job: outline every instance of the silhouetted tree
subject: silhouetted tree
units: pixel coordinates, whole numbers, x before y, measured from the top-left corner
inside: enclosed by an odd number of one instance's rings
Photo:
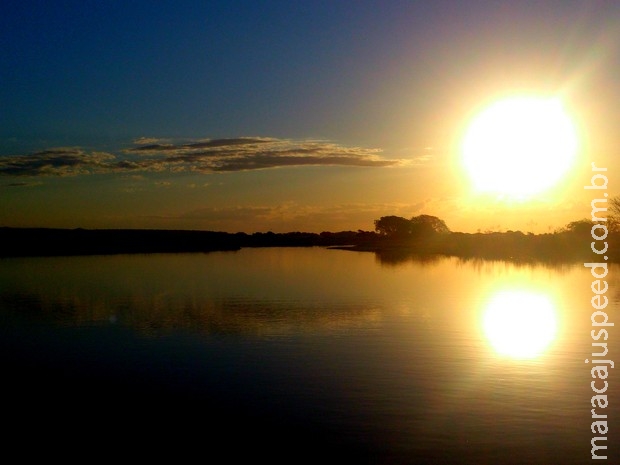
[[[450,230],[444,221],[432,215],[422,215],[414,216],[409,220],[400,216],[383,216],[379,219],[375,221],[375,229],[380,235],[394,239],[415,239],[416,241],[429,239],[435,237],[439,234],[445,234],[450,232]]]
[[[580,236],[590,236],[591,232],[591,229],[594,224],[590,219],[582,219],[580,220],[572,221],[562,228],[556,232],[561,233],[567,233]]]
[[[608,203],[607,225],[609,230],[613,232],[620,232],[620,195],[616,195],[609,200]]]
[[[436,216],[426,215],[413,216],[410,221],[411,225],[411,234],[418,236],[430,235],[438,233],[441,234],[449,233],[450,231],[445,222]]]
[[[405,237],[410,235],[411,231],[411,221],[401,217],[392,215],[390,216],[384,216],[374,222],[376,232],[382,235],[390,237]]]

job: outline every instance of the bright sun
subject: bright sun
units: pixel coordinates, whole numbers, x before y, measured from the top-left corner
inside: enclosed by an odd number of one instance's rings
[[[530,197],[541,193],[554,186],[567,173],[574,163],[577,151],[577,134],[574,126],[558,98],[524,97],[512,97],[497,102],[488,107],[473,120],[466,133],[462,146],[463,163],[476,191],[519,199]]]

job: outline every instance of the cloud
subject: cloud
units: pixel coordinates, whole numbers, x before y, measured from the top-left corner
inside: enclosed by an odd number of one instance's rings
[[[32,187],[37,186],[43,184],[40,182],[12,182],[14,183],[10,183],[2,185],[2,187]]]
[[[57,148],[34,153],[30,155],[0,157],[0,176],[72,176],[97,172],[105,172],[110,170],[111,162],[117,158],[113,154],[102,152],[87,153],[78,148]]]
[[[206,140],[177,145],[171,144],[149,144],[127,150],[126,153],[136,153],[158,157],[149,159],[154,163],[158,160],[160,164],[174,168],[182,167],[190,171],[206,173],[211,172],[226,172],[264,169],[291,166],[326,165],[353,166],[392,166],[398,164],[399,160],[390,160],[379,157],[381,150],[356,147],[348,147],[328,142],[311,140],[295,141],[284,139],[248,137],[243,138]]]
[[[380,149],[345,146],[327,141],[278,139],[263,137],[242,137],[226,139],[204,139],[174,144],[159,138],[141,138],[134,141],[137,146],[124,149],[115,154],[104,152],[87,152],[79,148],[55,148],[27,155],[0,157],[0,176],[72,176],[97,173],[126,172],[192,172],[205,173],[230,172],[300,166],[388,167],[403,164],[402,160],[382,158]]]
[[[168,139],[155,138],[151,137],[141,137],[134,140],[133,143],[137,145],[153,144],[166,143],[168,142]]]
[[[130,152],[157,153],[168,152],[174,152],[180,154],[202,149],[224,149],[239,146],[245,146],[250,150],[257,147],[258,144],[277,142],[277,139],[269,138],[248,137],[221,139],[206,139],[180,144],[173,144],[168,142],[164,139],[142,139],[148,142],[137,147],[126,150]]]

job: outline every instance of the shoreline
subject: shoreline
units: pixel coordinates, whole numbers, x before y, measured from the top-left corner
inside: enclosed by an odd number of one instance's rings
[[[235,251],[249,247],[309,247],[314,246],[361,252],[375,252],[381,261],[396,262],[418,257],[425,260],[435,256],[452,256],[465,259],[504,260],[520,262],[573,263],[593,261],[593,255],[582,247],[586,238],[579,234],[560,232],[536,235],[510,231],[506,232],[472,233],[451,232],[414,238],[391,238],[374,232],[360,231],[323,232],[319,233],[295,232],[286,233],[260,232],[255,233],[185,230],[115,229],[80,229],[28,228],[0,227],[0,258],[25,257],[162,253],[205,253],[217,251]],[[609,256],[609,263],[620,263],[620,256],[613,252]],[[619,233],[610,234],[609,242],[613,244]],[[619,249],[610,246],[611,252]]]

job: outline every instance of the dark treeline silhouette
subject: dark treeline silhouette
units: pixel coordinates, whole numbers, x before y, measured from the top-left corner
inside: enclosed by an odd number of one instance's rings
[[[361,245],[376,238],[376,233],[360,231],[327,232],[317,233],[295,232],[286,233],[258,232],[252,234],[209,231],[179,230],[119,229],[92,229],[20,228],[0,227],[0,257],[111,254],[136,253],[170,253],[238,250],[243,247],[328,246],[348,246]]]
[[[608,257],[607,262],[620,262],[620,254],[614,244],[620,244],[617,224],[612,217],[605,227],[608,233],[604,239],[595,241],[592,237],[594,222],[587,219],[574,221],[551,233],[535,234],[518,231],[465,233],[451,231],[443,220],[431,215],[419,215],[408,219],[393,215],[374,220],[375,231],[350,231],[314,233],[302,232],[276,233],[272,232],[234,233],[212,231],[125,229],[106,229],[0,228],[0,257],[142,253],[165,253],[231,251],[247,247],[302,247],[321,246],[375,252],[382,262],[395,263],[415,257],[428,260],[432,256],[453,256],[465,259],[481,258],[519,261],[588,262],[603,261],[603,255]],[[600,251],[607,242],[608,248],[604,254],[596,254],[591,248],[592,241]],[[599,225],[598,236],[603,233]]]
[[[379,236],[374,242],[358,246],[356,250],[374,250],[382,262],[395,263],[424,255],[442,255],[459,257],[465,259],[483,258],[492,260],[497,259],[527,262],[541,261],[550,262],[620,262],[620,254],[614,244],[620,244],[620,233],[614,216],[610,216],[609,222],[599,223],[586,219],[571,222],[552,233],[535,234],[518,231],[465,233],[461,232],[452,232],[441,219],[428,215],[421,215],[410,219],[394,216],[385,216],[375,221],[375,228]],[[595,253],[592,249],[592,243],[597,250],[602,251],[607,243],[607,250],[603,253]],[[592,238],[593,226],[595,235],[601,238],[600,240]]]

